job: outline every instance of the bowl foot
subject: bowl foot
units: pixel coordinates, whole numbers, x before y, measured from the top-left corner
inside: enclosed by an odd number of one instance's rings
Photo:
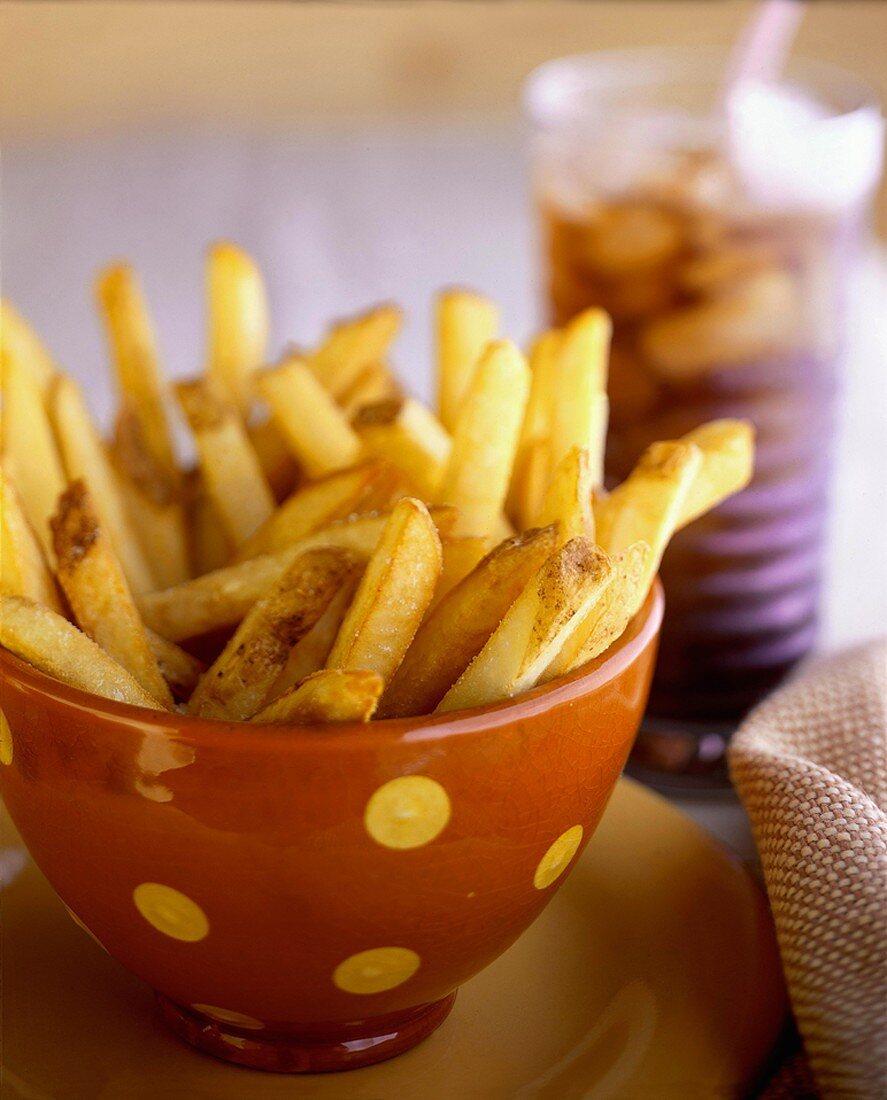
[[[273,1027],[265,1027],[254,1021],[247,1027],[208,1016],[189,1007],[185,1007],[156,992],[156,996],[163,1019],[180,1038],[202,1051],[218,1058],[255,1069],[279,1073],[317,1073],[338,1071],[362,1067],[394,1057],[412,1048],[432,1033],[447,1018],[455,999],[455,992],[439,1001],[401,1013],[338,1026],[327,1030],[291,1031]]]

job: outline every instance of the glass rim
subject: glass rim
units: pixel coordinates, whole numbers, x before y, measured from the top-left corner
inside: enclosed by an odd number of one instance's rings
[[[628,91],[667,85],[676,81],[708,83],[716,92],[730,56],[729,48],[713,46],[659,46],[655,45],[569,54],[545,61],[530,71],[521,85],[520,102],[525,117],[536,126],[567,125],[587,119],[591,113],[578,97],[592,89]],[[880,97],[873,87],[855,74],[830,62],[800,56],[790,59],[776,86],[796,86],[827,110],[820,123],[873,111],[882,114]],[[828,94],[839,94],[849,102],[837,103]],[[682,107],[682,112],[691,117],[700,113]],[[638,107],[635,112],[642,113],[650,109]]]

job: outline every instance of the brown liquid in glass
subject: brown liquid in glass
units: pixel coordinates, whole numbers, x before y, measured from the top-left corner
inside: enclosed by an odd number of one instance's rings
[[[649,442],[676,438],[712,418],[747,417],[757,428],[756,472],[751,486],[675,536],[661,566],[667,606],[656,676],[648,714],[673,736],[639,742],[649,765],[662,770],[702,771],[723,761],[706,762],[698,744],[708,728],[728,728],[779,681],[814,644],[817,624],[833,404],[837,291],[831,278],[839,245],[836,235],[810,219],[758,215],[731,217],[687,203],[676,193],[640,194],[597,202],[579,217],[545,206],[552,320],[560,325],[587,306],[602,306],[614,317],[614,337],[609,386],[611,413],[606,465],[609,485],[624,479]],[[674,730],[694,729],[692,748],[674,739]]]

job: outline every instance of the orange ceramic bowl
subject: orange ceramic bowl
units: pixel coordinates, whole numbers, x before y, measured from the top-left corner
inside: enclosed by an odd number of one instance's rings
[[[101,699],[60,684],[0,650],[3,713],[0,790],[31,854],[72,914],[114,958],[154,987],[166,1018],[187,1041],[226,1059],[277,1072],[321,1071],[367,1064],[406,1050],[444,1020],[458,987],[500,956],[541,912],[594,831],[628,756],[648,695],[663,604],[658,586],[620,641],[605,656],[576,673],[499,705],[439,716],[326,728],[253,727],[150,711]]]

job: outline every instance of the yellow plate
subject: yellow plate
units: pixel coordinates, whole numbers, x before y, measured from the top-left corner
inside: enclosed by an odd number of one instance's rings
[[[347,1073],[302,1078],[268,1075],[219,1063],[180,1044],[159,1022],[149,990],[115,963],[73,923],[6,823],[0,859],[8,885],[2,892],[3,1099],[16,1100],[108,1097],[129,1100],[301,1100],[308,1097],[324,1100],[602,1100],[606,1098],[684,1100],[741,1095],[757,1075],[777,1038],[786,1010],[776,945],[760,890],[740,865],[701,829],[658,796],[623,779],[588,850],[542,917],[501,959],[461,991],[450,1019],[422,1045],[390,1062]]]

